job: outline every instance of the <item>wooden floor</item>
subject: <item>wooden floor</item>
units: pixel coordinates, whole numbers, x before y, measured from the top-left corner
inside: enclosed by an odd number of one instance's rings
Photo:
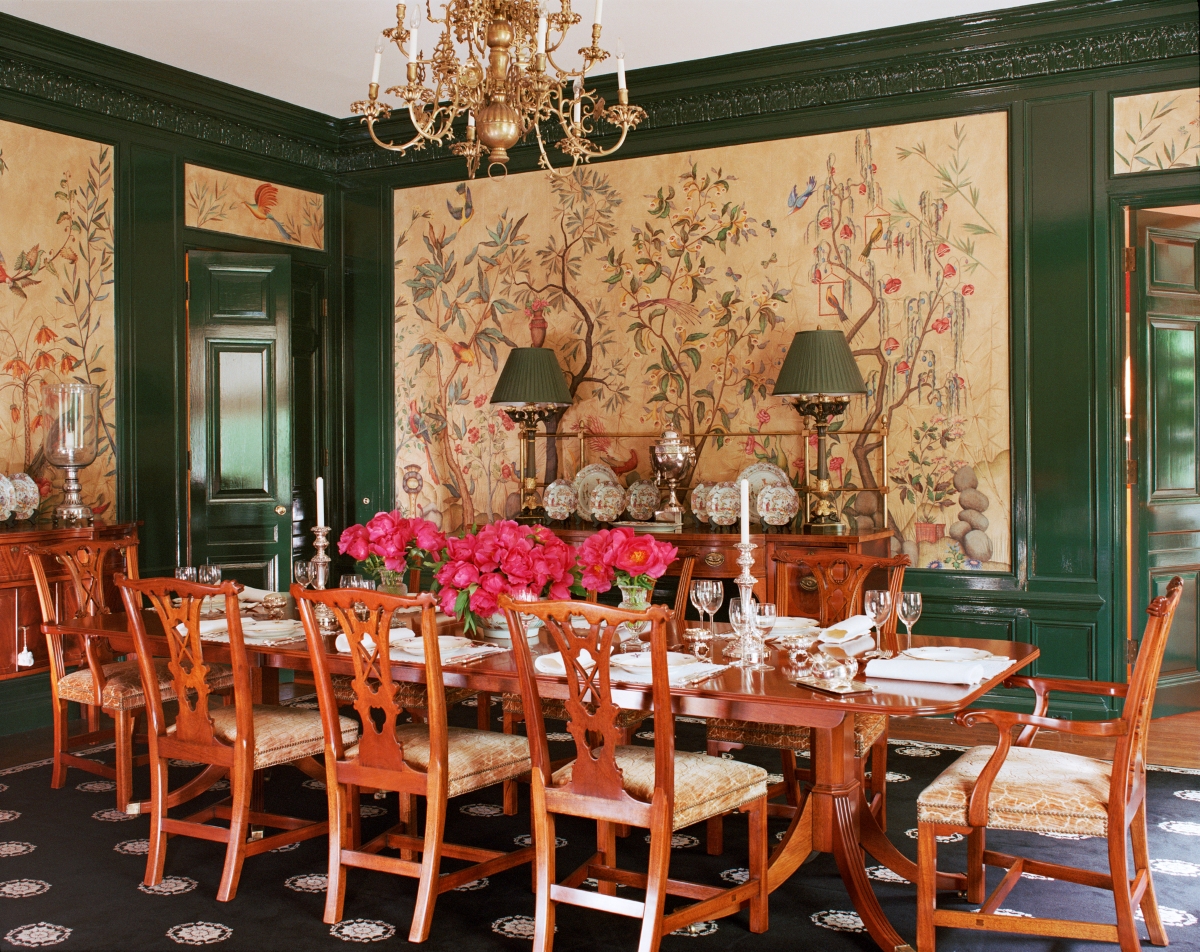
[[[1148,763],[1156,765],[1200,769],[1200,711],[1152,720],[1148,748]],[[968,729],[955,724],[952,720],[939,718],[891,718],[889,736],[893,738],[963,746],[990,745],[995,744],[996,730],[988,724]],[[1079,737],[1041,729],[1035,741],[1035,747],[1059,750],[1102,759],[1112,759],[1116,739]]]

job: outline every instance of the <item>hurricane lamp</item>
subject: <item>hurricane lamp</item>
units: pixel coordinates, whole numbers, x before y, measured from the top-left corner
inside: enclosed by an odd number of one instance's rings
[[[95,461],[98,449],[99,410],[98,406],[99,386],[77,382],[47,385],[43,390],[42,403],[50,422],[42,449],[48,462],[65,470],[63,502],[54,511],[54,524],[75,525],[92,523],[93,517],[92,509],[82,503],[78,471]]]

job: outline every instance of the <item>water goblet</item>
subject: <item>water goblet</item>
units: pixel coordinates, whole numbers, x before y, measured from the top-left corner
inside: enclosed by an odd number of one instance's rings
[[[215,585],[220,583],[222,576],[222,571],[220,566],[216,565],[207,564],[196,567],[197,579],[200,583],[210,585]],[[202,614],[205,610],[205,604],[210,602],[210,596],[205,596],[201,608]]]
[[[178,566],[175,571],[175,578],[187,582],[197,582],[197,568],[194,566]]]
[[[891,595],[889,591],[883,590],[870,590],[864,593],[864,611],[873,618],[879,636],[876,640],[877,647],[882,647],[882,640],[883,628],[891,612]]]
[[[365,580],[363,576],[356,574],[344,574],[340,577],[339,584],[339,588],[347,589],[350,588],[358,588],[362,587],[361,583]]]
[[[309,588],[312,583],[311,563],[307,560],[296,560],[293,565],[293,571],[294,581],[303,589]]]
[[[724,600],[724,587],[722,581],[715,579],[705,580],[705,610],[709,616],[709,629],[715,635],[715,614],[720,608]]]
[[[692,582],[690,587],[689,596],[691,604],[699,614],[702,623],[704,619],[706,599],[705,594],[708,580],[697,580]]]
[[[914,592],[903,592],[898,609],[898,617],[905,625],[907,633],[904,644],[900,650],[906,650],[911,647],[912,627],[918,620],[922,611],[922,597],[920,593]]]
[[[758,629],[765,640],[775,626],[777,619],[777,609],[775,603],[762,603],[758,605],[756,617],[756,622]]]

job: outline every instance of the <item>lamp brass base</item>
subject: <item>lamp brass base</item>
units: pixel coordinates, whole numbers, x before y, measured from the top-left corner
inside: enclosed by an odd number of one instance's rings
[[[524,509],[515,516],[515,521],[520,524],[537,525],[545,525],[548,521],[545,509],[541,507],[531,509]]]
[[[821,535],[848,535],[848,529],[843,522],[829,523],[814,522],[805,524],[802,530],[804,534]]]

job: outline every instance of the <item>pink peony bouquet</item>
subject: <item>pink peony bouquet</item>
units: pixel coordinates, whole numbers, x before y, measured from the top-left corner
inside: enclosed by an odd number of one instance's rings
[[[348,554],[358,562],[364,574],[378,579],[381,570],[399,572],[440,561],[447,544],[446,536],[429,520],[403,517],[399,511],[379,513],[364,525],[356,524],[345,529],[338,538],[338,551],[343,554]]]
[[[655,580],[661,577],[677,556],[677,548],[650,535],[636,536],[631,528],[619,527],[609,530],[601,530],[589,537],[579,548],[579,564],[582,570],[582,584],[586,589],[601,592],[608,591],[614,584],[652,589]]]
[[[486,525],[460,538],[449,538],[447,557],[436,570],[435,579],[441,607],[446,613],[456,615],[470,632],[499,610],[498,599],[499,594],[527,593],[536,598],[569,599],[576,583],[574,550],[544,527],[521,525],[509,519]]]

